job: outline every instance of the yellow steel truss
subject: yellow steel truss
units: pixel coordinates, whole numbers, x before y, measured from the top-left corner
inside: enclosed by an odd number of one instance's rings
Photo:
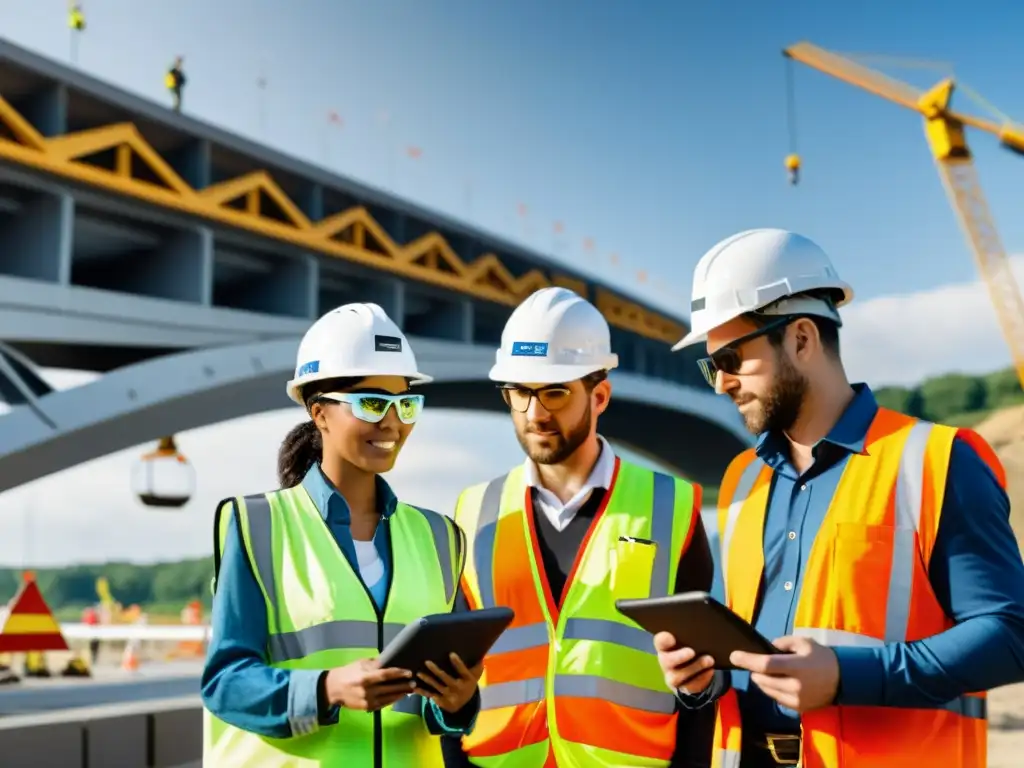
[[[483,255],[471,263],[464,262],[438,232],[430,232],[406,244],[397,244],[364,207],[355,207],[313,223],[265,170],[257,171],[196,191],[149,144],[133,123],[109,125],[52,138],[44,137],[15,109],[0,96],[0,158],[30,168],[271,238],[313,252],[317,252],[513,307],[535,290],[550,285],[563,285],[592,300],[613,326],[671,344],[687,332],[683,324],[648,310],[606,289],[597,289],[592,297],[586,283],[566,275],[546,275],[536,268],[516,278],[493,252]],[[114,152],[111,169],[88,161],[97,155]]]

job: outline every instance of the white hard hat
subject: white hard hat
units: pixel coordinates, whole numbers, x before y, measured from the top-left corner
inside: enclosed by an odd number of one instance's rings
[[[501,382],[530,383],[564,383],[576,380],[600,370],[609,370],[618,366],[618,356],[611,352],[610,330],[607,321],[596,307],[569,289],[557,287],[539,289],[522,302],[513,312],[503,330],[500,349],[496,351],[496,361],[489,373],[490,379]]]
[[[299,346],[294,377],[287,385],[288,396],[298,404],[304,405],[301,395],[301,388],[311,382],[325,379],[390,375],[407,377],[413,385],[431,382],[432,378],[418,371],[415,356],[404,334],[379,305],[372,303],[350,303],[337,308],[322,316],[308,329]]]
[[[837,309],[853,299],[853,289],[840,279],[828,256],[820,246],[802,235],[779,229],[755,229],[736,234],[716,244],[702,257],[695,268],[691,304],[691,331],[671,348],[677,350],[706,340],[709,331],[746,313],[757,310],[769,315],[821,315],[842,324]],[[800,294],[819,292],[829,294],[828,299]]]

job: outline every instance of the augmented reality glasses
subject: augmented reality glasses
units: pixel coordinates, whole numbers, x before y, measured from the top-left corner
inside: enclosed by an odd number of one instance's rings
[[[415,423],[423,409],[425,395],[411,394],[391,395],[387,394],[348,392],[321,393],[320,398],[336,402],[349,404],[353,415],[367,423],[379,423],[393,405],[400,421],[405,424]]]
[[[766,335],[795,321],[800,316],[785,316],[735,340],[717,350],[709,356],[697,360],[697,364],[707,382],[713,389],[716,385],[717,372],[722,372],[729,375],[737,374],[743,362],[741,347],[753,340]]]

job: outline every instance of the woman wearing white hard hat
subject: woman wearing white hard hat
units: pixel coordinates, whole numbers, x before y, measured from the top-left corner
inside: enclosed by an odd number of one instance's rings
[[[981,768],[986,765],[985,691],[1024,680],[1024,567],[1009,522],[1005,472],[992,448],[973,430],[933,423],[880,406],[867,383],[849,382],[839,349],[839,308],[853,297],[823,249],[804,236],[778,229],[742,232],[715,245],[698,263],[694,277],[691,332],[677,347],[705,343],[707,355],[700,364],[711,386],[734,401],[758,444],[737,456],[725,471],[717,501],[724,592],[726,605],[774,644],[779,653],[732,652],[716,661],[734,666],[718,673],[724,694],[717,701],[713,767],[754,768],[786,764],[820,768],[901,768],[912,765]],[[659,655],[667,683],[697,694],[702,686],[688,683],[699,670],[689,649],[671,649]],[[675,643],[670,636],[660,640],[667,650]]]
[[[287,384],[288,397],[305,408],[310,418],[288,433],[279,452],[280,491],[229,500],[218,510],[213,632],[201,689],[206,710],[204,765],[226,766],[342,765],[358,768],[441,767],[440,733],[461,733],[470,728],[480,704],[476,684],[482,669],[469,669],[453,654],[453,675],[431,664],[433,674],[415,680],[407,670],[381,668],[375,657],[400,627],[426,614],[451,612],[464,562],[464,534],[449,518],[398,501],[381,475],[392,468],[421,411],[424,398],[410,387],[432,380],[419,371],[410,344],[396,324],[375,304],[347,304],[323,316],[308,330],[299,347],[294,378]]]

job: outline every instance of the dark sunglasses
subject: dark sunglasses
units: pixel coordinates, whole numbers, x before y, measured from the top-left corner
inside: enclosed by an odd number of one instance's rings
[[[513,385],[500,385],[499,389],[506,404],[514,411],[524,413],[528,410],[532,399],[536,397],[542,406],[549,412],[555,412],[565,407],[572,398],[572,391],[563,385],[553,385],[537,389]]]
[[[743,362],[741,348],[746,344],[754,340],[786,326],[796,320],[799,316],[785,316],[735,340],[717,350],[709,356],[697,360],[697,364],[705,379],[713,389],[716,385],[716,378],[719,371],[731,375],[737,374]]]

